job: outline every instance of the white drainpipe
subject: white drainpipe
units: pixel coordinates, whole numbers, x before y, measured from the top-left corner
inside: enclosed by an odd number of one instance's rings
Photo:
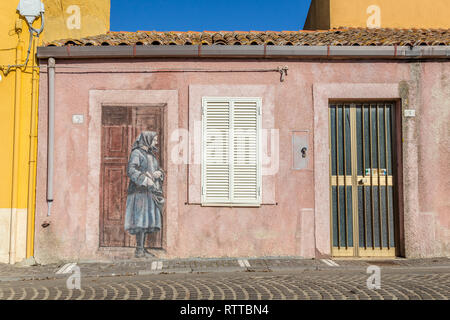
[[[53,186],[54,164],[54,122],[55,100],[55,68],[56,62],[54,58],[49,58],[48,61],[48,138],[47,161],[47,194],[48,212],[47,216],[50,216],[51,212],[51,207],[53,200]]]

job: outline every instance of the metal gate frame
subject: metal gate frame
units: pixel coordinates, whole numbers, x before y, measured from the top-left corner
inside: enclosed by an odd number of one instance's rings
[[[332,256],[339,257],[392,257],[401,256],[404,250],[403,241],[403,218],[402,153],[401,106],[400,101],[390,101],[375,99],[359,100],[361,99],[341,99],[337,100],[330,100],[328,104],[329,158],[330,228],[330,250]],[[392,110],[395,122],[391,122],[392,147],[392,179],[388,173],[384,179],[377,174],[378,185],[382,185],[379,180],[385,179],[386,191],[386,197],[388,197],[387,187],[393,185],[393,213],[395,247],[389,247],[389,229],[388,232],[388,248],[381,248],[375,247],[375,242],[372,240],[372,247],[368,249],[367,244],[361,249],[359,245],[358,185],[369,186],[376,186],[373,182],[375,179],[371,171],[368,183],[364,173],[362,177],[358,177],[357,166],[357,144],[356,113],[357,105],[375,105],[376,109],[380,105],[386,106],[387,104],[392,105]],[[339,177],[339,171],[336,172],[336,178],[333,179],[331,153],[331,105],[341,105],[348,106],[350,111],[350,125],[351,133],[350,135],[351,149],[356,151],[351,153],[351,176],[346,175],[346,170],[344,165],[344,179]],[[344,191],[346,193],[346,186],[352,186],[352,215],[353,247],[349,247],[346,239],[346,247],[337,249],[333,244],[333,204],[332,191],[333,181],[334,179],[335,185],[345,186]],[[381,211],[379,208],[380,219],[381,222]],[[379,158],[379,145],[377,148]],[[378,192],[378,197],[381,197],[380,192]],[[364,124],[362,124],[362,130],[364,130]],[[344,162],[345,160],[345,148],[344,150]],[[380,226],[380,238],[382,232]],[[376,236],[372,231],[372,237]],[[385,142],[385,147],[387,151],[387,145]],[[377,124],[377,131],[380,129]],[[344,138],[344,148],[345,146],[345,135]]]

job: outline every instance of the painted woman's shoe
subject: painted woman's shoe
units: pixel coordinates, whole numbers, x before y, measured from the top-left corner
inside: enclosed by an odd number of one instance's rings
[[[142,248],[137,248],[135,253],[135,257],[138,258],[153,258],[156,256],[150,252],[146,249]]]
[[[145,256],[150,257],[157,257],[145,248],[144,249]]]
[[[141,258],[145,257],[146,253],[145,255],[145,252],[143,248],[137,248],[135,252],[135,257],[137,258]]]

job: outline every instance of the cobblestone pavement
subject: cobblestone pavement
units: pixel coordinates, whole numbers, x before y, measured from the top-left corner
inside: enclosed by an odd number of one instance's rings
[[[0,299],[5,300],[125,300],[241,300],[450,300],[450,268],[418,268],[404,269],[388,267],[381,267],[381,288],[377,290],[367,289],[367,280],[370,275],[366,273],[366,268],[354,269],[338,268],[334,269],[258,272],[198,273],[159,274],[107,277],[91,277],[82,275],[80,289],[67,290],[66,282],[68,277],[48,280],[6,281],[0,282]]]
[[[438,268],[450,269],[450,258],[422,259],[387,259],[383,260],[339,259],[332,260],[328,259],[306,259],[291,257],[266,257],[264,258],[253,258],[191,259],[144,259],[122,260],[107,262],[75,262],[67,261],[55,264],[21,267],[17,265],[0,264],[0,284],[5,281],[57,279],[68,277],[63,273],[57,274],[58,271],[76,264],[80,269],[84,277],[125,276],[159,274],[175,274],[233,272],[264,272],[308,270],[312,271],[345,269],[346,270],[362,270],[371,265],[395,269]]]

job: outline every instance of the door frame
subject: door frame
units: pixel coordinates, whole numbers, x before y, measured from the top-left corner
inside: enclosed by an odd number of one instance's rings
[[[357,98],[337,98],[335,99],[328,99],[327,110],[327,125],[328,137],[327,150],[331,150],[331,137],[330,116],[329,109],[332,104],[348,104],[383,103],[391,103],[393,106],[395,120],[394,127],[392,144],[393,182],[393,201],[395,252],[395,256],[377,255],[376,253],[373,255],[361,255],[359,249],[359,241],[354,243],[353,248],[342,250],[343,254],[334,256],[333,253],[333,217],[332,213],[331,168],[330,153],[327,153],[329,169],[329,212],[328,210],[330,225],[330,256],[340,258],[348,257],[351,258],[374,258],[379,257],[388,258],[405,256],[404,252],[404,225],[403,182],[403,174],[402,121],[402,102],[400,98],[386,98],[388,99],[372,98],[363,99]],[[352,220],[353,226],[353,232],[359,232],[359,222],[354,216]],[[354,148],[356,130],[352,129],[351,138],[351,147]],[[356,192],[352,190],[352,211],[355,210],[354,205],[358,200],[354,197]],[[355,161],[356,157],[352,157],[352,168],[356,165]],[[350,118],[353,114],[350,110]]]
[[[120,107],[133,108],[137,107],[154,108],[158,108],[161,110],[162,126],[161,130],[163,137],[158,140],[164,145],[161,151],[161,156],[163,161],[162,166],[167,173],[167,143],[168,139],[167,134],[167,114],[167,103],[120,103],[122,104],[114,103],[102,103],[100,107],[102,111],[104,107]],[[103,149],[100,153],[100,168],[99,184],[100,188],[99,193],[99,233],[99,248],[111,248],[110,246],[102,245],[102,240],[104,223],[103,216],[103,189],[103,164],[102,160],[103,156]],[[161,242],[161,247],[149,247],[153,250],[165,250],[166,220],[166,215],[162,213]],[[163,189],[167,199],[167,179],[164,179]],[[113,246],[112,248],[133,248],[132,246]],[[129,147],[135,141],[127,136]],[[103,141],[102,127],[101,130],[101,141]],[[128,188],[129,178],[127,177],[127,181],[126,188]],[[167,202],[165,205],[165,212],[167,209]],[[146,238],[146,244],[149,240],[149,237]],[[129,160],[130,153],[127,156]]]
[[[100,209],[99,198],[100,182],[101,134],[101,104],[125,105],[129,104],[136,105],[166,104],[165,111],[165,127],[166,145],[165,150],[169,152],[178,146],[179,141],[170,136],[180,128],[179,112],[179,99],[178,90],[97,90],[93,89],[89,91],[88,120],[86,121],[88,137],[87,177],[86,208],[84,215],[86,222],[86,240],[84,245],[90,257],[112,258],[116,256],[118,252],[132,253],[133,248],[99,247],[99,230]],[[181,171],[181,166],[166,155],[166,170],[167,174],[166,181],[167,190],[166,197],[166,210],[163,217],[165,226],[163,240],[163,250],[165,254],[174,254],[177,249],[177,238],[180,231],[178,218],[180,206],[180,197],[179,178]]]

